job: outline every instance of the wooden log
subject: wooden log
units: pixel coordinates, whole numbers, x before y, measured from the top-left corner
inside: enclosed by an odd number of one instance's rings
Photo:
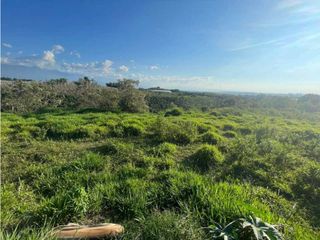
[[[122,225],[110,223],[106,224],[93,225],[85,226],[87,225],[69,224],[67,225],[54,232],[54,236],[58,238],[59,239],[84,239],[97,238],[109,236],[116,236],[124,232],[124,228]]]

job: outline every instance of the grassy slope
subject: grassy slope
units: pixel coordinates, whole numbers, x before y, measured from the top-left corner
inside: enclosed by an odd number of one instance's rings
[[[69,113],[49,114],[37,114],[22,117],[12,114],[2,114],[2,121],[2,221],[3,233],[10,232],[19,224],[18,235],[29,228],[42,227],[44,222],[54,225],[76,222],[86,223],[111,221],[124,224],[127,230],[124,238],[159,239],[159,232],[163,233],[161,239],[194,239],[205,238],[209,236],[206,228],[216,222],[224,224],[238,217],[253,215],[273,224],[283,224],[286,236],[290,239],[315,239],[320,237],[319,232],[312,230],[319,226],[319,219],[315,210],[314,201],[305,201],[310,198],[317,200],[319,193],[304,191],[309,185],[298,191],[299,177],[303,173],[319,168],[319,152],[317,139],[320,133],[320,123],[313,120],[303,121],[295,117],[288,118],[280,115],[268,117],[260,113],[253,113],[228,109],[220,109],[213,114],[195,112],[185,113],[180,116],[161,118],[154,114]],[[208,146],[204,144],[213,145],[223,156],[219,161],[208,151],[197,151]],[[19,238],[11,234],[12,239]],[[205,163],[201,159],[208,159]]]

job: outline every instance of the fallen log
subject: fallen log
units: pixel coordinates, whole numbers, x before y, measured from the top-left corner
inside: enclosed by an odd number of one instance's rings
[[[64,226],[60,226],[57,231],[55,230],[53,235],[59,239],[83,239],[98,238],[110,236],[116,236],[124,232],[124,228],[122,225],[110,223],[103,223],[105,224],[89,225],[69,224]]]

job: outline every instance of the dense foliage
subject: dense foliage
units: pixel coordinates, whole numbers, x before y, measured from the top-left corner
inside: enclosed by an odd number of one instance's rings
[[[124,79],[113,82],[107,83],[106,86],[99,85],[92,79],[85,77],[73,82],[63,78],[46,81],[35,81],[24,79],[20,80],[1,77],[1,85],[2,111],[18,113],[43,112],[54,109],[69,110],[78,110],[82,111],[89,110],[117,112],[121,111],[128,112],[143,112],[147,111],[154,112],[167,111],[166,116],[176,116],[181,114],[183,109],[185,110],[198,109],[206,112],[212,108],[231,107],[241,109],[253,109],[266,111],[273,113],[279,111],[288,113],[292,115],[302,112],[320,112],[320,96],[310,94],[302,96],[300,95],[269,95],[257,94],[239,95],[207,93],[182,92],[175,90],[170,93],[164,93],[154,92],[143,89],[138,89],[138,81],[128,79]],[[233,136],[233,133],[227,135]]]
[[[72,109],[85,110],[89,109],[94,110],[118,112],[116,111],[139,112],[143,112],[148,110],[145,100],[145,94],[137,89],[138,82],[126,79],[120,80],[111,87],[107,86],[106,87],[98,85],[94,80],[85,77],[75,82],[69,82],[65,79],[57,79],[44,82],[32,81],[6,81],[1,84],[2,111],[19,113],[38,112],[48,111],[54,109]]]
[[[175,101],[170,107],[174,114],[156,113],[116,113],[60,111],[24,114],[2,113],[2,173],[1,202],[2,238],[7,239],[49,239],[47,231],[49,227],[70,222],[86,223],[113,222],[124,224],[126,231],[120,239],[212,239],[218,236],[214,228],[224,232],[227,224],[237,219],[248,219],[241,222],[243,228],[256,230],[269,235],[271,230],[282,235],[286,239],[320,239],[320,214],[319,210],[320,194],[320,118],[319,113],[296,113],[272,110],[264,111],[241,109],[237,107],[203,109],[190,111],[186,109],[173,111],[179,104]],[[22,101],[23,97],[33,95],[22,91],[20,100],[14,101],[7,96],[5,102],[5,110],[25,109],[27,105],[35,110],[38,100]],[[7,87],[17,90],[6,90],[3,94],[15,93],[25,88],[33,88],[37,94],[58,94],[55,90],[49,93],[36,90],[39,86],[45,86],[43,90],[50,89],[50,84],[17,83]],[[132,97],[127,91],[139,94],[135,88],[117,88],[101,88],[117,98],[122,94]],[[71,96],[63,94],[64,89],[77,89],[74,94],[81,94],[82,82],[81,87],[68,84],[60,90],[62,102],[55,103],[62,107],[65,100]],[[91,98],[78,99],[74,96],[74,105],[91,107]],[[148,100],[149,108],[156,109],[151,103],[157,95],[159,99],[165,96],[156,94]],[[97,87],[90,84],[87,91],[95,96]],[[229,237],[248,232],[236,229]],[[119,109],[119,101],[116,105],[105,104]],[[56,100],[47,95],[48,102]],[[192,98],[190,94],[181,97]],[[194,98],[208,98],[200,95]]]

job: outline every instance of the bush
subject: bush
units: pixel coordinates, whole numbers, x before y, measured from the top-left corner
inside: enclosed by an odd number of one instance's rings
[[[178,116],[182,115],[183,111],[182,110],[178,108],[173,108],[175,109],[170,110],[165,113],[165,117],[172,116]]]
[[[220,142],[222,141],[222,137],[218,134],[214,132],[208,132],[200,136],[200,140],[205,143],[216,145]]]
[[[190,158],[190,162],[192,166],[198,170],[203,171],[207,171],[215,167],[223,161],[223,156],[215,146],[208,145],[204,145],[198,149]]]

